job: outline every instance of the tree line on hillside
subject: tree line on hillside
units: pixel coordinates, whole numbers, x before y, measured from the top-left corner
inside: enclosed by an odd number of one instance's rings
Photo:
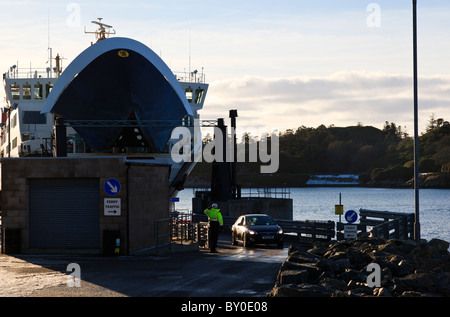
[[[272,177],[269,182],[291,186],[302,184],[295,181],[305,175],[318,174],[359,174],[362,184],[382,184],[390,181],[399,182],[406,182],[413,177],[414,155],[414,140],[403,128],[392,122],[386,121],[382,129],[364,125],[359,122],[356,126],[340,127],[320,125],[316,128],[303,126],[280,133],[279,138],[279,170]],[[420,173],[429,172],[450,172],[450,126],[449,122],[431,115],[426,131],[419,138],[419,169]],[[260,163],[246,163],[238,163],[238,173],[241,180],[249,186],[254,182],[264,183],[264,175],[258,175]],[[259,146],[259,139],[246,132],[239,143],[255,143]],[[209,170],[207,164],[201,163],[193,170],[193,175],[207,174]],[[265,138],[264,142],[270,142],[270,138]],[[211,138],[206,137],[205,142],[209,142]],[[307,175],[302,181],[307,181]]]
[[[406,181],[413,177],[414,155],[414,140],[401,127],[392,122],[385,121],[383,129],[360,125],[347,127],[321,126],[314,128],[300,127],[295,131],[289,130],[280,135],[280,172],[317,174],[324,173],[351,173],[360,175],[360,179],[364,182],[402,179]],[[436,120],[432,114],[426,132],[419,137],[419,172],[449,172],[450,166],[450,123],[440,118]]]

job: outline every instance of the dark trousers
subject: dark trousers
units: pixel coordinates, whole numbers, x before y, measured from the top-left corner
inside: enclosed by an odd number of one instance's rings
[[[220,228],[219,222],[217,221],[210,221],[209,224],[208,232],[209,246],[211,251],[215,250],[217,244]]]

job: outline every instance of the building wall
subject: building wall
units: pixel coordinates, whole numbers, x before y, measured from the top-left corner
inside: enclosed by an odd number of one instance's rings
[[[98,178],[100,198],[99,204],[100,216],[100,244],[97,253],[103,253],[103,232],[107,230],[120,232],[120,254],[127,254],[140,249],[150,247],[155,245],[154,223],[156,219],[168,217],[169,207],[168,189],[169,165],[159,165],[126,163],[123,157],[101,157],[89,158],[5,158],[1,159],[2,203],[2,233],[6,229],[20,229],[20,252],[33,252],[29,247],[29,179],[62,178],[70,179],[83,178]],[[109,197],[104,190],[104,183],[111,178],[117,179],[121,185],[121,190],[114,198],[121,198],[121,216],[108,216],[104,214],[104,199]]]
[[[134,164],[129,166],[128,176],[129,178],[129,225],[130,253],[156,245],[155,220],[162,219],[169,217],[169,187],[168,183],[169,175],[169,169],[156,166]],[[158,232],[162,234],[167,233],[168,227],[164,233],[160,225]]]

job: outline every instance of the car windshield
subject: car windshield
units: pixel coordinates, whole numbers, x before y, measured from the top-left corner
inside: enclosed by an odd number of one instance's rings
[[[275,225],[275,223],[273,219],[267,216],[249,216],[247,217],[246,218],[246,223],[248,226],[267,225]]]

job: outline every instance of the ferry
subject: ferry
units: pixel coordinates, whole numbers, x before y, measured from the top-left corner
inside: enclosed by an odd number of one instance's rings
[[[115,33],[110,26],[100,21],[91,21],[99,27],[94,33],[97,41],[80,54],[63,70],[62,59],[58,53],[54,59],[49,48],[49,67],[39,70],[19,69],[18,65],[11,66],[3,75],[3,85],[6,95],[1,111],[1,141],[0,152],[3,157],[56,156],[56,123],[61,116],[65,119],[66,147],[66,156],[123,155],[128,160],[148,160],[172,165],[170,180],[171,184],[171,194],[176,195],[177,190],[182,189],[184,181],[196,162],[187,162],[175,163],[171,157],[171,146],[176,142],[170,139],[170,131],[174,126],[160,123],[166,121],[175,121],[182,125],[189,121],[192,128],[192,122],[201,118],[199,112],[203,107],[208,88],[203,71],[173,72],[151,49],[132,39],[108,36]],[[111,65],[116,68],[114,72],[109,72]]]

